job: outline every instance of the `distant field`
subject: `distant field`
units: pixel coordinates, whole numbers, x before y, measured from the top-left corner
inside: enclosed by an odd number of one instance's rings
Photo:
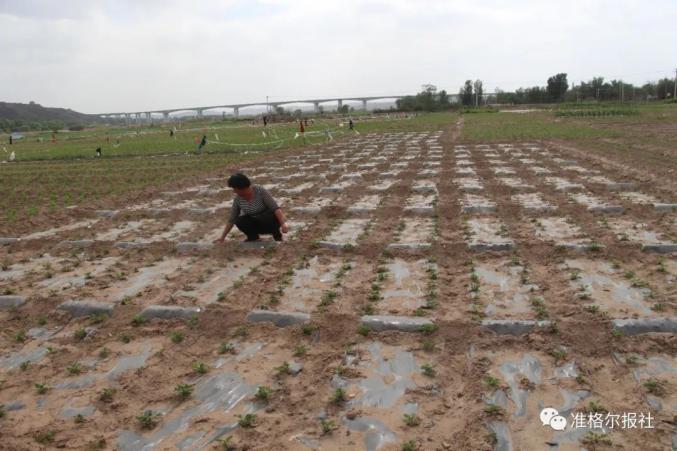
[[[525,140],[558,139],[574,139],[596,137],[610,137],[616,134],[610,130],[599,130],[588,124],[557,118],[549,111],[536,111],[527,113],[510,113],[506,112],[492,113],[476,113],[464,115],[464,124],[461,139],[465,142],[495,142]]]
[[[496,142],[522,140],[558,140],[592,151],[601,156],[612,157],[629,165],[646,169],[657,175],[675,179],[673,171],[674,165],[677,160],[677,104],[641,104],[632,106],[632,110],[638,113],[624,116],[578,117],[557,117],[554,112],[545,110],[526,113],[487,113],[465,114],[461,138],[462,142]]]
[[[151,126],[133,127],[102,127],[74,132],[60,132],[55,135],[56,141],[52,141],[52,132],[27,133],[25,137],[10,147],[8,143],[8,134],[0,135],[1,145],[7,150],[0,160],[7,158],[10,150],[14,150],[18,161],[87,158],[95,158],[95,148],[102,147],[103,157],[117,157],[195,152],[202,136],[207,135],[208,144],[204,150],[211,153],[245,150],[266,150],[284,147],[294,147],[304,145],[303,140],[295,136],[299,130],[298,122],[272,124],[265,128],[261,125],[253,125],[248,122],[239,122],[215,120],[187,121],[180,124],[158,123]],[[449,122],[456,115],[449,113],[419,115],[408,119],[396,117],[387,118],[383,116],[375,117],[355,116],[355,129],[364,133],[376,131],[420,130]],[[349,133],[347,118],[314,118],[306,128],[306,144],[326,142],[325,130],[329,130],[333,138],[339,138]],[[169,137],[169,131],[175,125],[178,130],[174,137]]]
[[[8,152],[2,152],[0,159],[8,158],[10,150],[15,150],[19,162],[0,164],[0,230],[10,230],[45,215],[56,217],[65,214],[65,207],[76,204],[95,207],[113,202],[117,197],[135,195],[146,189],[179,183],[196,175],[220,169],[229,164],[259,156],[261,152],[269,152],[304,145],[303,140],[294,137],[298,129],[298,124],[275,124],[267,128],[268,137],[262,135],[263,127],[240,123],[218,121],[183,124],[174,139],[169,137],[170,124],[143,128],[100,128],[68,133],[69,140],[64,138],[65,133],[57,134],[57,143],[50,143],[51,133],[27,134],[27,138],[11,146],[1,144]],[[436,113],[407,118],[385,118],[356,120],[355,127],[358,133],[408,131],[436,129],[455,122],[458,116],[454,113]],[[349,135],[347,124],[341,127],[338,120],[317,120],[307,128],[306,146],[326,142],[324,131],[328,127],[337,140]],[[195,155],[196,142],[205,133],[210,141],[202,155]],[[94,149],[100,145],[103,150],[103,158],[95,158]],[[120,147],[112,147],[119,137]],[[6,144],[8,136],[4,135],[0,137]]]

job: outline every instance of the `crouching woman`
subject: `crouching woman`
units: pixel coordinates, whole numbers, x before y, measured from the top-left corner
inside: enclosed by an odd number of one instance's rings
[[[288,230],[283,212],[271,195],[265,188],[259,185],[252,185],[248,177],[241,173],[235,173],[228,180],[228,186],[232,188],[236,196],[232,205],[228,222],[221,236],[215,243],[223,243],[234,225],[246,235],[246,242],[259,241],[260,235],[271,234],[275,241],[282,241],[282,232],[287,234]]]

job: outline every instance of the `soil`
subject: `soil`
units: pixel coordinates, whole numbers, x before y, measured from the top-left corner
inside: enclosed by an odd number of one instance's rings
[[[247,162],[247,172],[257,184],[277,184],[270,192],[285,195],[282,204],[289,221],[303,225],[276,247],[243,248],[241,233],[219,245],[187,255],[175,252],[177,242],[211,242],[225,222],[232,195],[224,189],[224,175],[241,168],[231,166],[168,192],[151,191],[124,204],[103,206],[120,212],[112,217],[97,217],[91,208],[69,212],[73,223],[34,225],[19,241],[0,248],[0,293],[26,297],[23,306],[0,310],[0,449],[220,449],[227,436],[233,449],[336,449],[399,450],[407,441],[420,450],[565,449],[671,449],[676,440],[677,340],[669,332],[625,336],[613,332],[612,319],[677,317],[677,262],[673,256],[642,251],[641,242],[618,235],[618,219],[641,225],[669,243],[677,237],[676,212],[658,212],[640,196],[623,196],[564,167],[569,160],[615,182],[635,182],[631,191],[674,203],[677,192],[640,168],[595,157],[556,142],[510,143],[456,146],[463,120],[437,132],[368,134],[307,149],[296,149]],[[652,428],[587,429],[573,427],[573,415],[598,409],[621,415],[625,412],[652,414]],[[619,216],[589,211],[531,170],[535,165],[584,188],[592,196],[625,209]],[[425,316],[438,327],[420,332],[371,331],[358,327],[363,314]],[[494,212],[462,213],[463,200],[472,201],[458,184],[460,167],[471,169],[482,186],[481,195],[497,205]],[[73,318],[55,307],[68,300],[92,300],[113,305],[113,315]],[[150,304],[203,308],[193,319],[143,320],[138,314]],[[310,324],[284,327],[244,319],[251,310],[309,314]],[[491,319],[551,321],[522,335],[498,335],[481,324]],[[488,223],[496,237],[515,244],[508,250],[473,250],[469,245]],[[539,415],[542,407],[553,407],[569,421],[562,433],[542,424]],[[558,209],[526,212],[516,199],[533,192]],[[375,210],[358,215],[347,210],[359,201],[376,200],[369,187],[381,185]],[[569,224],[574,232],[544,236],[539,218],[560,229]],[[598,244],[585,251],[556,245],[570,238]],[[419,249],[389,249],[397,241],[430,243]],[[520,186],[505,184],[497,167],[510,169]],[[435,185],[435,194],[415,192],[419,180]],[[63,240],[93,240],[87,247],[59,246]],[[177,395],[178,383],[193,386],[187,397]],[[144,247],[118,248],[117,241],[140,242]],[[261,385],[272,389],[266,400],[255,395]],[[339,184],[342,192],[325,192],[321,188]],[[320,242],[333,240],[349,246],[322,246]],[[406,205],[426,206],[425,211],[405,210]],[[421,224],[425,233],[415,233],[410,224]],[[149,410],[146,426],[137,418]],[[311,204],[321,210],[294,210]],[[341,176],[360,172],[359,179]]]

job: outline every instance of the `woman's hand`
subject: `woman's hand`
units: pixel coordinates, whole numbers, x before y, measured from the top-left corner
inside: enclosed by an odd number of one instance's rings
[[[288,233],[288,228],[286,224],[287,223],[283,223],[280,227],[280,231],[285,234]]]

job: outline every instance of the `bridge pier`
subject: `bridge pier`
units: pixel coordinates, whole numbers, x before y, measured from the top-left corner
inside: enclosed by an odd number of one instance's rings
[[[145,114],[146,116],[146,120],[148,123],[152,123],[152,116],[150,112],[146,112]]]
[[[238,119],[239,117],[239,107],[234,107],[233,110],[233,114],[235,119]]]
[[[162,115],[163,113],[163,118],[164,122],[168,122],[169,118],[169,112],[163,112]]]
[[[136,119],[136,121],[135,119],[137,125],[141,123],[141,113],[135,113]]]
[[[314,111],[315,113],[319,113],[320,112],[319,103],[320,102],[313,102],[314,107]]]
[[[201,109],[197,109],[196,112],[197,112],[197,116],[198,118],[202,118],[203,116],[203,110]]]
[[[363,99],[362,102],[362,109],[365,111],[367,111],[367,100]]]
[[[342,108],[343,104],[343,103],[342,99],[338,99],[338,110],[340,110]]]

